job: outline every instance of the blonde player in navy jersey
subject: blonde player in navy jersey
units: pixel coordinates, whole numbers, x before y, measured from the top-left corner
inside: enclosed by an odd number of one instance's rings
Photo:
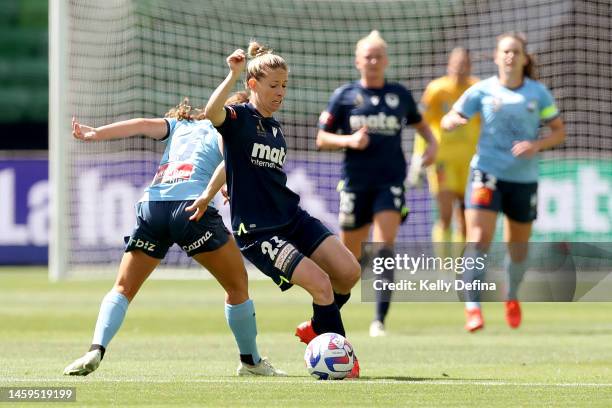
[[[565,129],[552,96],[546,86],[534,79],[533,57],[527,54],[527,44],[525,36],[519,33],[506,33],[498,36],[494,59],[499,74],[470,87],[441,121],[442,127],[448,131],[465,124],[468,118],[478,112],[481,116],[481,132],[476,153],[471,162],[471,173],[465,196],[467,235],[467,243],[474,243],[473,248],[466,250],[466,257],[483,257],[493,239],[498,211],[504,214],[504,237],[508,247],[508,255],[506,259],[507,285],[506,318],[509,327],[518,328],[521,322],[521,311],[517,293],[526,269],[527,250],[533,222],[537,214],[538,153],[563,142],[565,138]],[[469,331],[476,331],[484,326],[479,300],[479,291],[469,291],[467,295],[465,328]],[[463,280],[471,282],[482,279],[485,268],[472,268],[465,271]],[[549,128],[549,133],[541,137],[539,129],[542,124]]]
[[[225,308],[226,318],[240,350],[240,364],[237,371],[238,375],[282,376],[287,374],[274,368],[268,360],[259,356],[256,343],[256,322],[253,302],[249,299],[247,274],[239,251],[216,209],[211,206],[201,208],[197,218],[191,214],[193,202],[207,185],[223,158],[218,143],[219,135],[209,120],[205,120],[201,112],[193,111],[186,100],[168,113],[165,118],[127,120],[96,128],[83,125],[73,119],[72,132],[75,138],[85,141],[100,141],[142,135],[164,142],[166,147],[153,181],[137,204],[137,222],[131,237],[126,237],[126,246],[114,286],[102,301],[90,351],[64,369],[65,375],[87,375],[97,369],[111,340],[120,328],[130,303],[146,279],[162,260],[170,247],[175,243],[212,274],[226,291]]]
[[[346,149],[342,170],[342,179],[339,186],[340,196],[340,206],[339,219],[342,241],[357,258],[361,259],[361,244],[368,239],[372,225],[373,229],[372,241],[385,243],[378,256],[393,257],[393,247],[400,225],[405,219],[408,213],[405,202],[406,159],[401,147],[401,133],[404,125],[411,125],[429,142],[422,156],[422,163],[426,166],[434,162],[437,144],[428,126],[419,113],[411,92],[399,83],[389,82],[385,79],[385,70],[388,65],[387,45],[378,31],[372,31],[369,35],[359,41],[356,47],[355,64],[361,75],[360,79],[338,88],[332,96],[325,111],[320,115],[317,145],[320,149]],[[377,291],[376,315],[370,327],[370,336],[385,336],[384,321],[389,309],[391,291]],[[393,281],[393,269],[388,269],[382,276],[384,280]]]
[[[284,291],[295,285],[303,287],[313,298],[313,318],[299,325],[295,332],[302,342],[308,343],[319,334],[330,332],[345,335],[340,308],[348,299],[352,288],[359,279],[360,267],[354,257],[324,225],[299,207],[299,196],[286,186],[287,176],[282,168],[287,156],[287,147],[282,128],[273,115],[282,105],[285,96],[289,71],[286,62],[279,56],[255,42],[250,43],[247,53],[237,49],[226,60],[231,71],[213,93],[205,109],[206,115],[222,134],[233,232],[243,255],[268,276]],[[225,106],[224,103],[246,66],[246,88],[249,94],[249,103]],[[211,197],[205,194],[195,204],[205,206]],[[359,376],[359,365],[357,362],[350,377]],[[247,55],[251,58],[247,65]]]

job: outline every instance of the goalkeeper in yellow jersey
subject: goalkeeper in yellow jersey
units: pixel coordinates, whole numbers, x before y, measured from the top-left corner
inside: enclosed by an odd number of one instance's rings
[[[431,81],[426,88],[421,101],[424,118],[438,141],[439,148],[435,163],[426,169],[428,182],[431,194],[436,198],[440,218],[434,223],[432,234],[432,242],[443,243],[445,249],[449,247],[445,243],[465,241],[465,224],[463,200],[465,188],[468,178],[470,161],[475,152],[479,133],[480,122],[478,117],[473,118],[464,126],[452,131],[444,131],[440,126],[441,119],[450,109],[463,92],[479,80],[471,75],[471,65],[469,52],[462,48],[456,48],[451,51],[448,62],[447,75]],[[408,177],[411,184],[417,184],[421,169],[420,159],[426,147],[425,141],[418,133],[415,138],[414,153]],[[455,212],[455,228],[454,235],[451,229],[453,212]],[[443,256],[449,255],[443,252]]]

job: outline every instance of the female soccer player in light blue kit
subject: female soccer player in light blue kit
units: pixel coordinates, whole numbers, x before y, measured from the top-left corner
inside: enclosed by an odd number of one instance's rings
[[[537,214],[538,152],[557,145],[565,140],[565,129],[549,89],[533,78],[533,58],[527,54],[527,44],[525,36],[519,33],[506,33],[498,36],[494,59],[499,74],[470,87],[442,119],[441,124],[446,131],[467,123],[467,119],[477,112],[481,113],[481,132],[476,154],[472,159],[470,180],[467,185],[465,197],[467,232],[467,243],[475,243],[473,249],[467,250],[465,257],[481,257],[486,253],[493,238],[498,211],[505,213],[504,238],[508,246],[508,255],[506,259],[507,285],[506,320],[510,327],[517,328],[521,322],[521,311],[517,296],[518,288],[526,270],[527,249],[533,223]],[[467,295],[465,328],[469,331],[476,331],[484,326],[480,307],[478,291],[469,291]],[[482,279],[485,270],[474,268],[465,271],[463,279],[470,282]],[[539,128],[543,124],[549,128],[549,133],[540,138]]]
[[[82,125],[73,119],[72,132],[75,138],[86,141],[108,140],[143,135],[166,143],[165,151],[153,180],[136,206],[137,222],[131,237],[126,237],[126,246],[114,286],[102,301],[90,351],[64,369],[65,375],[87,375],[97,369],[109,343],[121,326],[129,304],[147,278],[159,264],[174,243],[178,244],[186,253],[211,272],[226,291],[225,315],[240,350],[240,364],[237,371],[238,375],[253,375],[276,376],[287,374],[274,368],[267,359],[260,357],[256,343],[256,322],[253,302],[249,299],[247,274],[239,251],[216,209],[211,206],[197,209],[192,204],[206,186],[223,159],[218,143],[219,135],[211,123],[184,102],[161,119],[135,119],[113,123],[99,128]]]

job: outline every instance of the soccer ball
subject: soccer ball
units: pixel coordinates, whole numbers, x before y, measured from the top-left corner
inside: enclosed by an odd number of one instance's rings
[[[308,372],[317,379],[326,380],[333,379],[340,380],[345,378],[352,370],[354,363],[354,353],[352,345],[340,334],[332,333],[326,333],[318,336],[309,343],[306,349],[304,357]]]

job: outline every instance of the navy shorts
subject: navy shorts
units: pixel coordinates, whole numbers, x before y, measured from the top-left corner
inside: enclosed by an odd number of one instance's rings
[[[304,257],[309,257],[327,237],[333,235],[319,220],[310,216],[304,209],[298,208],[298,212],[289,224],[277,229],[239,235],[234,235],[242,253],[248,260],[278,285],[282,292],[294,286],[290,283],[295,268]]]
[[[126,243],[125,252],[139,250],[152,257],[160,259],[164,258],[169,248],[175,243],[181,247],[190,257],[198,253],[216,250],[228,242],[230,234],[224,225],[221,217],[216,209],[209,206],[198,222],[190,221],[189,217],[194,213],[185,211],[185,207],[192,204],[193,200],[185,201],[150,201],[140,202],[136,205],[137,215],[137,223],[132,235],[124,238]]]
[[[354,230],[372,222],[375,214],[387,210],[394,210],[400,212],[402,224],[406,219],[410,210],[406,207],[404,186],[400,184],[371,190],[359,191],[348,191],[341,188],[340,193],[339,224],[341,229],[345,231]]]
[[[526,223],[534,221],[537,217],[537,195],[538,183],[522,183],[499,180],[495,177],[477,169],[471,169],[469,181],[466,187],[465,198],[465,207],[475,209],[485,209],[503,213],[509,218],[514,221]]]

